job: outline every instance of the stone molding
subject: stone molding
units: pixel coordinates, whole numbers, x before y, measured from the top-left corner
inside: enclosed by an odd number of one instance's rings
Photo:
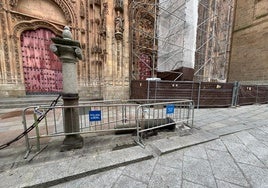
[[[74,7],[67,1],[69,0],[52,0],[54,3],[58,5],[60,9],[64,12],[65,18],[69,25],[70,24],[78,25],[78,19],[75,9],[74,11]],[[18,0],[11,0],[9,4],[10,4],[11,8],[13,8],[17,7],[18,3]]]

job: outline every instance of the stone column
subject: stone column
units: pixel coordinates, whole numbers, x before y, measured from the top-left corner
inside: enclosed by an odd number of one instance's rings
[[[69,107],[67,106],[78,106],[79,99],[78,90],[77,72],[77,68],[76,64],[78,61],[78,59],[82,60],[82,53],[79,41],[72,40],[72,35],[68,26],[65,26],[62,36],[64,38],[50,38],[55,43],[50,46],[50,48],[60,59],[62,63],[63,85],[63,89],[62,96],[64,107],[64,117],[63,115],[64,123],[64,129],[65,133],[74,133],[79,132],[79,108]],[[83,138],[78,134],[66,135],[60,150],[63,151],[74,149],[78,149],[83,147]]]

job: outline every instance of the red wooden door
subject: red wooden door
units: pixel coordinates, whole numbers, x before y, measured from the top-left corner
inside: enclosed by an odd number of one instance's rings
[[[26,92],[28,94],[49,94],[58,93],[62,91],[62,65],[57,56],[50,51],[49,47],[51,43],[50,37],[55,37],[55,34],[53,32],[47,29],[41,28],[36,30],[32,30],[24,31],[21,35],[21,43],[23,66],[24,76]]]
[[[147,54],[141,54],[139,60],[138,67],[139,65],[139,74],[140,80],[147,80],[145,79],[151,77],[152,63],[150,56]]]

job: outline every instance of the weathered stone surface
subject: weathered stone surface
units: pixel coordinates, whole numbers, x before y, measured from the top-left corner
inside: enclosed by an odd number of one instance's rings
[[[216,184],[212,169],[208,160],[200,159],[195,158],[191,157],[184,156],[183,165],[183,178],[189,181],[209,187],[216,187]],[[198,156],[198,152],[197,151],[196,156]]]
[[[229,182],[243,186],[249,186],[248,182],[247,181],[240,170],[235,162],[232,158],[228,153],[228,152],[215,151],[211,150],[207,150],[208,156],[212,169],[214,175],[216,179],[217,179]]]
[[[0,178],[1,186],[9,187],[32,186],[45,186],[54,185],[56,181],[58,183],[63,183],[66,178],[71,180],[79,177],[84,177],[85,175],[94,174],[101,171],[117,167],[135,162],[150,158],[153,156],[144,150],[137,146],[123,150],[119,150],[108,153],[105,153],[97,155],[87,155],[80,157],[71,158],[48,162],[40,165],[36,165],[25,167],[18,168],[14,170],[4,172],[0,174]]]
[[[170,187],[179,188],[181,184],[182,171],[181,170],[176,168],[172,168],[158,164],[157,164],[152,174],[152,176],[149,183],[149,188],[155,188]]]
[[[243,164],[239,163],[239,165],[245,175],[250,181],[250,185],[253,187],[259,188],[260,187],[267,187],[268,183],[268,169],[266,165],[266,168],[262,168],[254,166]]]
[[[267,84],[268,82],[268,76],[267,72],[268,68],[266,61],[268,58],[268,53],[265,53],[268,40],[267,32],[268,20],[267,9],[268,11],[268,4],[265,0],[259,1],[245,1],[241,0],[237,2],[236,8],[235,25],[233,34],[232,49],[230,64],[229,69],[229,81],[241,81],[250,84],[250,83]]]

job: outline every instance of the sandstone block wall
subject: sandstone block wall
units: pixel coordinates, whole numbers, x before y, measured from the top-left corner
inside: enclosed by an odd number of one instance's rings
[[[268,0],[261,0],[257,1],[253,0],[237,0],[236,7],[235,20],[233,34],[231,53],[230,64],[228,79],[229,82],[235,81],[239,81],[243,83],[258,84],[268,84]]]

